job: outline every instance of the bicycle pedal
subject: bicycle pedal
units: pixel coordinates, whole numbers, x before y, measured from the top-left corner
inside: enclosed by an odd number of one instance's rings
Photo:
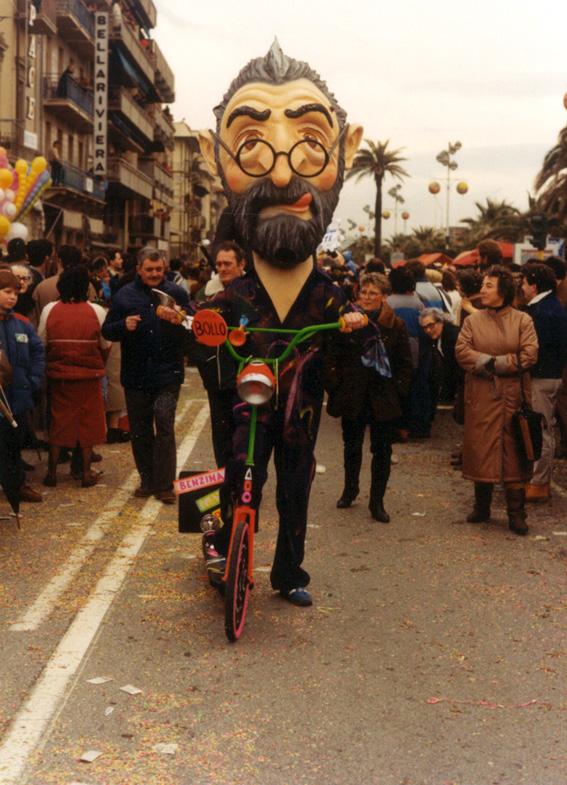
[[[226,558],[222,556],[219,556],[214,558],[208,559],[206,563],[206,567],[209,573],[215,574],[224,575],[226,568]]]

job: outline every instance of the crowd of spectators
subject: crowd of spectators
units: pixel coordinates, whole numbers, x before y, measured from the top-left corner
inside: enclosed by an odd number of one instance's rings
[[[475,268],[429,270],[417,259],[389,268],[377,257],[357,266],[350,252],[321,253],[315,263],[369,319],[368,328],[333,341],[325,362],[330,414],[342,418],[345,482],[337,507],[350,507],[358,494],[364,430],[370,426],[372,455],[370,509],[374,520],[389,521],[383,502],[390,471],[393,442],[429,439],[439,404],[453,407],[454,420],[464,426],[464,446],[453,454],[453,461],[475,485],[475,503],[470,522],[489,518],[492,487],[497,481],[505,484],[511,528],[519,534],[526,532],[524,501],[549,499],[553,458],[567,443],[567,317],[565,291],[565,264],[562,259],[532,260],[521,269],[503,264],[498,245],[489,240],[480,244]],[[56,249],[47,240],[12,241],[0,266],[0,364],[12,367],[0,380],[18,424],[17,448],[40,446],[48,450],[48,469],[42,483],[56,486],[58,464],[71,460],[71,472],[85,488],[96,484],[102,474],[91,465],[100,461],[96,445],[130,440],[140,480],[137,496],[155,495],[165,503],[174,503],[172,485],[176,470],[174,422],[176,406],[186,361],[198,366],[210,403],[214,452],[217,465],[225,465],[231,450],[235,368],[223,351],[207,351],[187,341],[173,308],[164,308],[158,317],[155,287],[169,297],[177,308],[200,307],[246,273],[245,255],[234,242],[223,242],[212,257],[194,263],[187,256],[167,261],[158,250],[144,249],[136,255],[116,250],[85,257],[78,248],[66,244]],[[532,390],[533,405],[544,416],[544,451],[535,467],[522,464],[514,447],[511,419],[519,400],[522,377]],[[23,501],[42,501],[42,494],[26,482],[27,463],[18,457],[18,481]],[[564,442],[557,449],[554,441],[556,412]]]

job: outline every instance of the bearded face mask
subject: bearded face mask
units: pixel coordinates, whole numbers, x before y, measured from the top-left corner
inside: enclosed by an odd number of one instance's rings
[[[268,263],[284,269],[292,268],[312,255],[321,241],[337,205],[346,167],[351,164],[362,135],[362,127],[346,125],[346,115],[319,76],[307,64],[286,57],[276,40],[267,56],[251,61],[240,73],[215,111],[217,122],[216,133],[203,134],[200,138],[202,152],[212,171],[220,176],[232,214],[239,241]]]

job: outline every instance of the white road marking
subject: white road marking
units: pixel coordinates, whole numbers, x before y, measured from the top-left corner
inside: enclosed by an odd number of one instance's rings
[[[70,694],[69,686],[77,680],[79,670],[90,647],[99,632],[103,619],[120,591],[134,561],[143,546],[155,520],[162,509],[162,503],[150,498],[141,511],[142,524],[136,526],[125,538],[85,604],[77,615],[41,674],[26,703],[22,705],[0,747],[0,785],[21,785],[25,784],[24,773],[29,757],[38,746],[46,742],[49,729],[56,720]],[[204,405],[198,413],[178,452],[179,464],[183,465],[191,454],[209,415],[208,406]]]
[[[115,493],[109,502],[84,535],[81,542],[71,553],[57,574],[52,578],[32,605],[13,623],[9,627],[9,631],[24,632],[36,630],[52,613],[58,600],[63,594],[90,557],[97,545],[104,536],[112,523],[116,515],[129,500],[139,481],[138,473],[135,469],[128,477],[120,490]],[[184,405],[177,418],[178,425],[182,422],[194,401],[190,400]]]

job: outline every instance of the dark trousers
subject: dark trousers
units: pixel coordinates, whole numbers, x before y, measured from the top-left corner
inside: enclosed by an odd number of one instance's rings
[[[64,170],[63,166],[60,162],[56,160],[50,161],[51,174],[54,187],[55,186],[63,184],[64,180]]]
[[[284,416],[285,404],[277,412],[269,411],[259,413],[256,435],[254,460],[252,506],[257,509],[261,501],[263,486],[267,478],[267,467],[273,450],[276,473],[276,501],[279,517],[279,528],[276,549],[271,574],[271,586],[277,590],[284,590],[309,584],[310,576],[301,566],[303,561],[310,491],[315,469],[314,449],[320,420],[321,405],[320,401],[311,408],[305,420],[300,425],[296,422],[293,429],[285,428]],[[245,463],[248,443],[250,408],[244,403],[234,408],[235,425],[232,457],[226,468],[225,481],[221,489],[221,504],[223,520],[225,524],[216,537],[216,546],[222,554],[227,552],[230,534],[231,512],[246,471]]]
[[[436,401],[433,400],[432,389],[426,372],[421,368],[413,371],[409,395],[405,407],[405,415],[409,425],[410,433],[415,436],[426,437],[430,435],[436,407]]]
[[[171,385],[159,389],[149,390],[125,389],[126,404],[130,427],[132,449],[137,469],[140,475],[142,486],[157,491],[170,489],[176,474],[175,412],[180,389],[179,385]]]
[[[392,444],[395,433],[395,429],[392,424],[378,422],[364,415],[355,419],[341,418],[344,452],[345,491],[349,494],[356,495],[358,491],[364,439],[366,427],[370,428],[370,449],[372,454],[370,503],[382,501],[389,479],[391,466]]]
[[[233,420],[233,407],[235,403],[235,392],[232,388],[228,390],[207,390],[210,412],[213,447],[217,467],[225,467],[228,463],[232,453],[232,439],[234,427]]]
[[[19,490],[25,481],[25,474],[21,462],[19,436],[16,429],[11,426],[3,416],[0,416],[0,484],[4,490],[11,505],[17,508],[19,501]]]

